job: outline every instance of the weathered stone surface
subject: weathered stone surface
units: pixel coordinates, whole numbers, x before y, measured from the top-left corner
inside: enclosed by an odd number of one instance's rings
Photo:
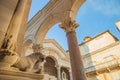
[[[19,57],[19,58],[15,64],[13,66],[17,68],[21,71],[35,73],[39,73],[40,75],[41,68],[42,67],[40,67],[42,63],[44,60],[44,56],[40,53],[34,53],[25,57]],[[34,72],[34,70],[35,70],[35,71]]]
[[[14,11],[16,8],[18,0],[0,0],[0,25],[1,23],[0,28],[0,47],[2,44],[2,42],[6,33],[7,30],[11,20],[14,13]]]
[[[37,74],[28,73],[24,72],[20,72],[16,71],[18,72],[14,71],[0,70],[0,80],[42,80],[43,79],[43,75]]]
[[[0,70],[8,70],[12,71],[13,70],[17,70],[17,69],[12,67],[13,63],[14,65],[17,60],[18,60],[18,56],[19,57],[17,53],[13,51],[5,49],[1,49],[0,52]]]

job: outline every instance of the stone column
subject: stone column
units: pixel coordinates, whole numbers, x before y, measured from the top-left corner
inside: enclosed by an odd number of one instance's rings
[[[61,80],[61,70],[60,72],[61,67],[59,66],[55,67],[57,68],[57,79],[60,80]]]
[[[27,24],[26,18],[27,19],[28,18],[28,14],[31,2],[31,0],[19,0],[19,1],[14,14],[10,24],[7,32],[7,36],[11,36],[12,35],[13,36],[13,40],[15,44],[16,44],[19,32],[21,28],[21,26],[22,28],[25,23]],[[24,27],[26,27],[25,25]],[[26,11],[27,11],[27,12],[26,13]]]
[[[10,23],[11,19],[14,14],[14,12],[16,8],[18,1],[19,0],[0,0],[0,48],[2,45],[3,41],[5,37],[6,32]]]
[[[71,64],[72,72],[73,80],[88,80],[86,78],[86,74],[85,73],[83,64],[82,59],[82,55],[81,57],[80,50],[79,49],[77,40],[75,30],[78,26],[78,24],[75,24],[77,23],[73,20],[67,20],[63,22],[60,26],[61,28],[65,30],[67,37],[69,49],[69,52]]]
[[[31,4],[31,0],[18,0],[18,2],[14,11],[14,13],[8,27],[5,38],[2,44],[1,51],[0,49],[0,54],[3,54],[1,55],[0,55],[1,59],[0,60],[0,70],[14,70],[13,67],[11,67],[18,59],[19,56],[17,52],[16,54],[16,47],[17,47],[16,45],[18,36],[20,29],[23,25],[25,22],[28,23],[25,21],[28,15],[26,11],[29,9],[27,8],[26,8],[28,4]],[[15,1],[13,0],[10,2]]]
[[[22,53],[23,45],[24,38],[26,30],[27,23],[28,21],[28,17],[30,9],[31,3],[33,0],[25,0],[23,1],[27,4],[24,6],[24,14],[22,18],[22,22],[23,21],[20,28],[18,35],[17,42],[17,47],[16,52],[21,54]]]

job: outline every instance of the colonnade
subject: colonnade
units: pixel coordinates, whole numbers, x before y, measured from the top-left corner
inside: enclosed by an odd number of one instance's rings
[[[9,23],[9,25],[4,26],[6,27],[1,27],[6,29],[2,29],[3,33],[3,34],[1,33],[0,37],[3,38],[3,39],[0,39],[0,46],[1,46],[3,41],[1,40],[4,40],[3,36],[4,35],[6,34],[7,38],[8,37],[12,35],[13,36],[12,39],[12,44],[15,44],[15,46],[18,42],[19,40],[21,45],[23,43],[21,43],[24,37],[23,35],[24,35],[26,28],[27,20],[30,7],[31,3],[31,0],[17,0],[19,1],[15,0],[17,1],[15,6],[17,7],[11,11],[13,11],[12,14],[13,14]],[[69,49],[70,60],[71,62],[72,74],[73,80],[87,80],[86,77],[84,70],[82,59],[79,49],[77,40],[75,30],[78,26],[78,24],[74,21],[76,20],[69,19],[64,21],[63,21],[61,25],[60,26],[61,28],[65,30],[67,37]],[[60,80],[60,69],[58,66],[58,80]],[[19,48],[20,50],[19,46],[16,46],[17,50]],[[24,29],[23,32],[19,32],[22,31],[23,28]],[[3,1],[5,0],[1,0],[0,2]]]

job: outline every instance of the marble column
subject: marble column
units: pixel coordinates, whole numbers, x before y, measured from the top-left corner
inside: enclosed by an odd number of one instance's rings
[[[9,0],[0,0],[0,48],[2,45],[3,41],[5,37],[5,35],[7,31],[9,25],[13,15],[14,15],[14,12],[16,8],[18,1],[19,0],[11,0],[13,1]]]
[[[81,57],[80,50],[79,49],[77,40],[76,35],[75,29],[78,27],[78,24],[76,24],[75,20],[65,20],[61,25],[60,23],[60,27],[65,30],[67,37],[69,49],[70,60],[71,62],[72,74],[73,80],[88,80],[86,78],[86,74],[85,73],[83,64],[82,59],[82,55]]]
[[[57,79],[60,80],[61,80],[61,70],[60,72],[61,67],[59,66],[55,67],[57,68]]]
[[[28,14],[31,2],[31,0],[19,0],[18,4],[15,11],[10,24],[7,32],[7,36],[12,36],[10,35],[14,36],[12,38],[15,45],[17,42],[18,35],[21,28],[22,28],[25,23],[27,24],[26,18],[27,19],[28,18]],[[24,27],[26,27],[25,25]]]

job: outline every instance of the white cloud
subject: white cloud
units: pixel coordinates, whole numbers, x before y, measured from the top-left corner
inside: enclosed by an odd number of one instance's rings
[[[91,5],[92,7],[93,5],[93,8],[101,12],[106,15],[120,15],[120,0],[87,0]]]

